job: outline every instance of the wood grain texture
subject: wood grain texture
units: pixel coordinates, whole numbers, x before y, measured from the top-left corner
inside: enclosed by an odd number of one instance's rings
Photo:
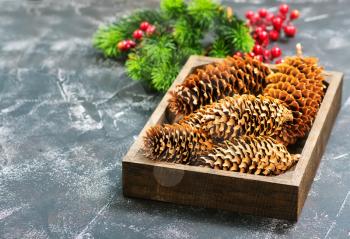
[[[302,143],[292,150],[302,154],[301,158],[296,167],[284,174],[270,177],[217,170],[206,168],[162,162],[156,162],[143,157],[143,137],[148,127],[158,124],[172,122],[173,117],[167,110],[168,101],[170,96],[169,92],[173,90],[177,84],[181,83],[192,70],[199,66],[214,62],[218,62],[223,59],[198,56],[191,56],[172,85],[159,104],[144,127],[139,136],[122,161],[123,179],[123,192],[125,196],[142,198],[188,205],[222,209],[238,212],[283,219],[296,220],[300,214],[320,161],[334,122],[340,107],[342,83],[342,73],[336,72],[325,72],[328,88],[312,128],[304,144]]]

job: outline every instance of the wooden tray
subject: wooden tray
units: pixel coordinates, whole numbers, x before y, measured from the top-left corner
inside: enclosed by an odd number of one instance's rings
[[[169,96],[169,91],[174,90],[175,86],[183,81],[186,77],[195,68],[209,63],[222,61],[220,59],[198,56],[191,56],[170,88],[149,119],[139,136],[122,161],[123,187],[124,196],[141,198],[204,207],[230,210],[232,211],[282,219],[296,220],[300,214],[323,153],[334,122],[340,107],[341,99],[343,74],[338,72],[325,72],[328,85],[326,93],[312,128],[307,138],[301,141],[291,149],[295,153],[301,153],[301,159],[293,169],[279,176],[264,176],[247,174],[179,164],[152,161],[144,157],[142,150],[145,131],[151,126],[164,123],[171,123],[172,118],[168,113],[167,108]]]

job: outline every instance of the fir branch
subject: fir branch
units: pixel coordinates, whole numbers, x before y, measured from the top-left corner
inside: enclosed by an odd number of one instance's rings
[[[218,18],[217,23],[218,27],[216,31],[217,35],[217,39],[222,39],[219,41],[225,41],[226,45],[229,46],[232,51],[250,52],[254,45],[254,41],[250,34],[249,29],[244,22],[240,20],[235,17],[227,17],[226,12]]]
[[[213,43],[211,51],[209,53],[210,56],[222,58],[226,57],[226,56],[231,54],[231,52],[230,48],[227,44],[224,39],[219,38]]]
[[[185,13],[186,9],[186,5],[184,1],[185,0],[162,0],[160,4],[160,8],[163,13],[165,13],[165,15],[171,18],[176,18]]]
[[[219,12],[219,6],[211,0],[193,0],[189,3],[188,8],[189,15],[193,18],[195,24],[196,24],[203,30],[208,29]]]
[[[188,19],[184,18],[180,18],[180,19],[176,21],[173,30],[173,36],[177,43],[182,46],[198,46],[202,37],[202,31],[193,27]]]
[[[161,64],[154,67],[151,73],[153,87],[159,91],[166,92],[166,91],[171,85],[174,80],[178,74],[181,67],[177,64],[165,63],[161,63]]]
[[[149,61],[152,62],[168,62],[171,58],[173,54],[173,53],[176,49],[176,47],[173,41],[173,39],[168,36],[165,35],[155,39],[154,38],[150,39],[145,39],[142,43],[141,47],[143,48],[142,50],[145,56],[146,55],[147,56]]]
[[[228,36],[228,41],[229,39],[232,43],[236,51],[246,52],[250,52],[252,49],[254,45],[254,41],[250,34],[248,27],[242,24],[238,24],[237,28],[232,31],[232,37],[230,36]]]
[[[126,62],[125,63],[127,75],[134,80],[140,80],[144,79],[145,66],[147,65],[146,59],[140,55],[135,53],[130,53]]]
[[[154,24],[164,22],[165,20],[164,16],[160,12],[156,11],[148,10],[140,11],[134,13],[129,16],[121,18],[116,22],[109,25],[100,27],[93,37],[93,43],[94,47],[103,52],[105,56],[110,57],[120,57],[127,54],[119,51],[117,47],[118,42],[132,37],[133,31],[138,28],[140,23],[143,21],[148,21]]]

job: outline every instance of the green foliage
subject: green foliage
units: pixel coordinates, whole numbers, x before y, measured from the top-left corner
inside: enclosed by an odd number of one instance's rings
[[[193,0],[189,3],[188,7],[188,11],[190,16],[192,16],[194,23],[198,25],[201,29],[205,29],[209,28],[217,14],[219,13],[219,6],[216,4],[211,0]]]
[[[230,48],[225,41],[225,40],[219,38],[213,43],[211,51],[209,53],[210,56],[216,57],[223,58],[230,54]]]
[[[160,7],[161,11],[165,13],[165,15],[171,18],[175,18],[185,13],[186,9],[186,5],[184,1],[185,0],[162,0],[160,4]]]
[[[252,38],[248,28],[243,21],[240,20],[235,17],[229,17],[224,13],[217,19],[217,23],[218,27],[217,26],[216,33],[217,37],[215,43],[220,43],[222,45],[226,45],[231,53],[238,51],[243,52],[250,52],[254,45],[254,39]],[[216,48],[220,46],[220,45],[217,45]]]
[[[166,92],[166,91],[171,85],[180,70],[180,68],[179,64],[171,65],[171,63],[163,63],[153,68],[151,72],[152,82],[152,86],[159,91]]]
[[[165,91],[169,85],[172,81],[168,80],[174,75],[170,74],[170,73],[175,71],[177,68],[176,66],[178,63],[174,61],[176,54],[176,47],[174,42],[172,38],[168,36],[161,36],[158,38],[149,38],[144,40],[142,44],[138,48],[135,53],[130,53],[128,59],[126,62],[126,67],[128,75],[133,79],[138,80],[143,80],[147,82],[158,91]],[[167,75],[167,71],[169,70],[169,75]],[[175,69],[171,69],[172,66]]]
[[[200,41],[202,38],[202,31],[196,28],[193,28],[190,21],[185,18],[180,18],[179,20],[175,22],[173,29],[173,36],[177,43],[182,46],[198,46],[200,45]],[[193,29],[190,32],[189,29]]]
[[[233,16],[228,16],[223,7],[213,2],[213,0],[191,0],[188,4],[183,0],[162,0],[160,6],[160,11],[154,10],[139,11],[120,19],[114,23],[99,29],[94,36],[93,42],[95,47],[103,52],[106,57],[123,57],[127,58],[125,65],[128,76],[135,80],[143,80],[156,90],[165,92],[173,82],[182,66],[190,55],[200,55],[207,54],[217,57],[223,57],[232,54],[236,51],[249,52],[253,46],[254,42],[250,35],[249,30],[242,21]],[[127,53],[121,52],[117,49],[118,42],[126,39],[130,39],[134,30],[137,29],[142,21],[147,21],[156,26],[156,33],[150,37],[145,36],[138,46]],[[203,44],[203,38],[208,32],[214,35],[215,41],[209,46],[210,52]]]
[[[227,26],[223,28],[222,34],[227,42],[237,51],[246,52],[250,52],[252,49],[254,45],[254,41],[249,32],[249,30],[246,26],[241,23],[236,23],[234,27],[232,26]]]

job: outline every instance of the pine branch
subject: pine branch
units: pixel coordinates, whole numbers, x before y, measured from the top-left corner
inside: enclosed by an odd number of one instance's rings
[[[218,19],[216,24],[218,25],[216,32],[217,34],[217,39],[220,39],[220,41],[224,41],[226,45],[230,47],[231,52],[237,51],[246,52],[250,52],[254,45],[254,41],[250,34],[249,29],[244,22],[233,16],[229,17],[226,13],[223,13]]]
[[[188,47],[201,45],[200,44],[200,40],[201,40],[203,36],[202,31],[196,28],[194,28],[189,20],[183,17],[176,21],[173,30],[173,36],[177,43],[182,46],[188,46]]]
[[[93,43],[94,47],[102,51],[106,57],[119,57],[127,55],[123,52],[120,52],[117,48],[118,42],[132,37],[133,31],[138,28],[140,23],[143,21],[148,21],[154,24],[161,23],[165,21],[164,16],[160,12],[151,10],[146,10],[140,11],[134,13],[129,16],[121,18],[116,22],[109,25],[100,27],[93,37]]]
[[[219,38],[213,43],[211,51],[209,53],[210,56],[222,58],[226,57],[226,56],[231,54],[231,52],[230,48],[227,44],[224,39],[221,39]]]
[[[181,67],[177,64],[174,65],[165,63],[161,63],[161,64],[154,67],[151,73],[153,87],[159,91],[166,92],[166,91],[171,85],[174,80],[178,74]]]
[[[252,49],[254,45],[254,41],[249,32],[249,30],[245,25],[241,24],[237,24],[237,28],[235,29],[232,28],[231,31],[232,31],[231,34],[233,35],[226,35],[228,41],[230,41],[234,47],[236,51],[245,52],[250,52]]]
[[[187,7],[184,1],[185,0],[162,0],[160,4],[160,8],[163,13],[165,13],[165,15],[171,18],[176,18],[185,13]]]
[[[189,3],[188,10],[189,14],[193,19],[195,24],[199,26],[199,28],[203,30],[208,29],[213,22],[214,19],[219,12],[219,6],[211,0],[193,0]]]

